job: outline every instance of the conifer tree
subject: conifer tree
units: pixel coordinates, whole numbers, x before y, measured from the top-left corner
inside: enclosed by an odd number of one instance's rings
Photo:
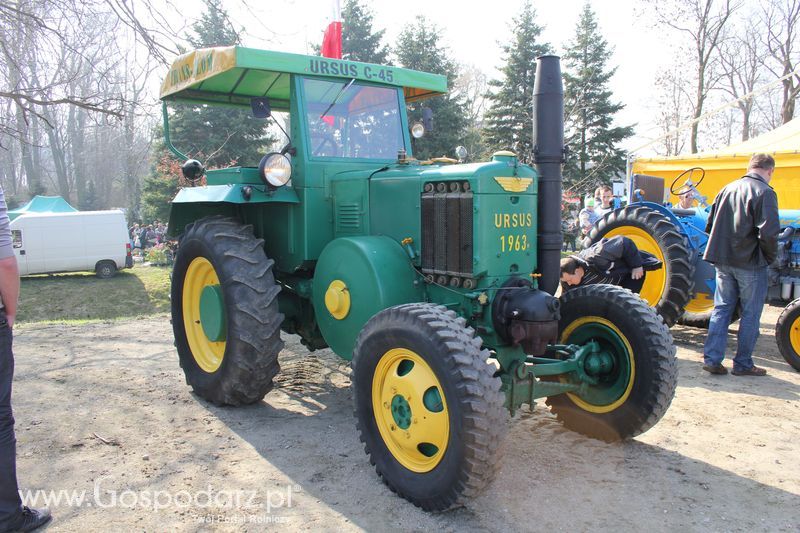
[[[184,153],[203,162],[207,168],[222,167],[234,164],[245,166],[256,166],[271,140],[267,134],[267,122],[251,116],[250,110],[185,104],[176,104],[170,108],[170,133],[173,144]],[[155,131],[155,140],[153,170],[143,181],[142,212],[145,222],[150,222],[154,219],[167,220],[169,209],[169,203],[179,190],[180,165],[167,163],[176,159],[167,150],[163,140],[163,131],[159,126]],[[240,43],[239,33],[233,28],[220,0],[205,0],[206,10],[192,27],[193,33],[188,39],[193,48],[201,48],[236,45]]]
[[[512,36],[510,41],[502,47],[504,64],[501,79],[489,81],[490,92],[487,96],[490,107],[486,115],[485,139],[490,151],[505,149],[515,152],[521,161],[530,162],[532,157],[533,97],[536,63],[536,58],[551,51],[549,44],[541,42],[540,38],[543,27],[536,23],[536,13],[530,1],[526,1],[519,15],[512,20],[511,30]]]
[[[342,12],[342,51],[343,59],[380,64],[388,64],[389,47],[382,43],[385,30],[373,31],[373,11],[359,0],[346,0]]]
[[[624,152],[619,147],[619,143],[633,134],[633,128],[614,126],[614,115],[624,107],[621,103],[613,103],[609,82],[617,69],[607,67],[607,59],[612,51],[599,31],[595,14],[587,1],[579,18],[574,39],[568,43],[564,56],[565,112],[565,141],[569,149],[564,174],[566,184],[579,184],[580,189],[589,189],[600,183],[609,183],[614,175],[625,171],[626,163]]]
[[[251,166],[257,165],[263,154],[264,147],[268,142],[266,131],[267,122],[253,117],[248,109],[232,109],[219,106],[207,106],[179,104],[174,107],[170,120],[171,138],[176,147],[186,154],[199,159],[210,167],[228,166],[232,163]],[[240,44],[240,34],[234,29],[220,0],[205,0],[206,10],[194,25],[188,39],[193,48],[228,46]]]
[[[462,143],[467,121],[465,116],[463,103],[460,98],[451,94],[434,97],[417,103],[410,104],[408,110],[409,124],[423,120],[423,108],[431,108],[433,119],[433,131],[427,131],[423,137],[413,141],[414,156],[419,159],[448,155],[452,157],[456,146]],[[418,16],[415,23],[407,27],[399,36],[395,51],[399,64],[406,68],[443,75],[447,77],[448,88],[452,88],[458,76],[458,65],[449,55],[447,51],[439,42],[440,30],[423,16]]]

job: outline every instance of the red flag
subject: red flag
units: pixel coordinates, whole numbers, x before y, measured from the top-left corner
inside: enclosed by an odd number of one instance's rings
[[[322,46],[322,57],[342,59],[342,29],[340,5],[339,0],[333,0],[333,8],[332,19],[325,31]]]

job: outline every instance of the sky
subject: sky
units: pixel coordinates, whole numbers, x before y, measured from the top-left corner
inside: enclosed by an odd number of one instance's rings
[[[671,49],[665,41],[663,33],[654,28],[640,0],[591,0],[590,4],[597,15],[599,30],[614,50],[607,64],[618,69],[610,84],[616,100],[626,106],[617,116],[619,125],[636,125],[636,135],[623,145],[627,150],[636,147],[659,135],[652,121],[656,111],[656,88],[653,82],[661,66],[669,66]],[[431,1],[425,2],[407,2],[367,1],[374,14],[374,29],[386,29],[385,40],[391,46],[405,26],[412,23],[418,14],[424,15],[442,29],[442,43],[447,47],[453,58],[461,63],[476,66],[491,78],[498,77],[497,67],[502,66],[501,44],[509,40],[511,19],[520,12],[523,0],[459,1]],[[245,29],[244,45],[288,52],[311,53],[311,44],[321,44],[324,29],[330,19],[334,0],[268,0],[259,4],[252,0],[224,4],[236,26]],[[552,44],[559,54],[563,49],[563,45],[572,38],[584,0],[539,0],[533,2],[539,25],[544,27],[543,40]],[[203,8],[200,0],[184,0],[185,12],[200,12]]]

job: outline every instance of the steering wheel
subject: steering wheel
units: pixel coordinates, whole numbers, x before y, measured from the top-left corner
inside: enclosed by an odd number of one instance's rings
[[[705,170],[700,167],[692,167],[680,173],[671,184],[670,191],[674,196],[679,196],[688,192],[693,191],[699,196],[699,194],[696,188],[703,180],[705,176]],[[692,179],[693,175],[697,170],[700,174],[700,178],[697,182],[693,182]],[[683,184],[676,189],[675,188],[677,183],[688,174],[688,176]]]
[[[329,133],[315,132],[310,135],[310,142],[313,156],[323,156],[336,157],[338,154],[338,145],[333,135]],[[327,146],[330,149],[323,149]]]

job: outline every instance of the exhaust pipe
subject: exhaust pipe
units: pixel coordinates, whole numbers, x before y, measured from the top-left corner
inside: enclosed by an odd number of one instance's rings
[[[539,288],[553,295],[558,287],[560,256],[563,240],[561,228],[562,176],[562,165],[564,161],[563,89],[559,57],[551,55],[537,57],[537,64],[533,98],[533,162],[539,176],[538,203],[538,232],[537,245],[538,269],[542,276],[539,281]]]

